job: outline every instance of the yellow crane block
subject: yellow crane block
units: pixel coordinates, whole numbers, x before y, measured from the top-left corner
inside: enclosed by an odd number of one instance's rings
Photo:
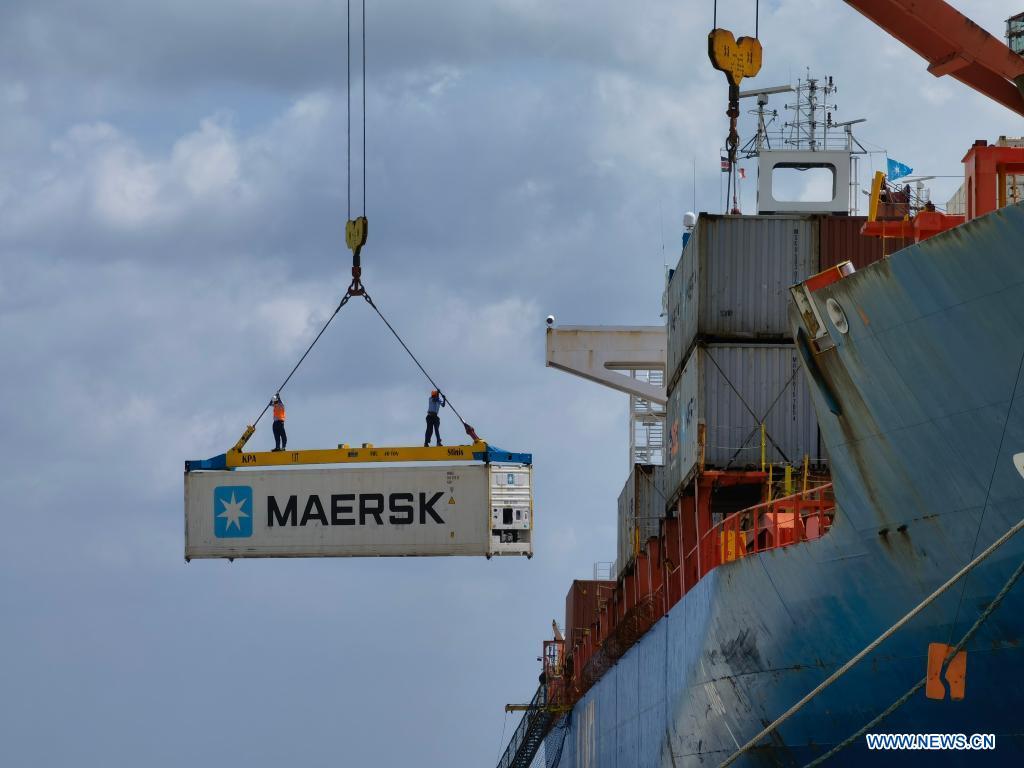
[[[742,36],[737,40],[731,31],[715,28],[708,34],[708,54],[714,68],[725,73],[730,85],[738,87],[742,79],[756,76],[760,70],[762,62],[762,46],[757,38]]]

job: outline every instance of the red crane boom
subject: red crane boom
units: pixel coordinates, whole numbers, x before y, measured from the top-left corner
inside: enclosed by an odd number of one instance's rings
[[[949,75],[1019,114],[1024,115],[1024,58],[1014,53],[1006,45],[942,0],[844,0],[850,5],[928,61],[928,71],[936,76]]]

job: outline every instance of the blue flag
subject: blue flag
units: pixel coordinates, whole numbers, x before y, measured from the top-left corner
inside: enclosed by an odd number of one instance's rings
[[[908,175],[913,172],[913,168],[903,164],[890,158],[887,158],[887,177],[890,182]]]

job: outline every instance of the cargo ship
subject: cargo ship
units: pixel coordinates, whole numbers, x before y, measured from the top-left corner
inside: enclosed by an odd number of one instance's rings
[[[543,643],[541,682],[499,764],[571,768],[722,765],[773,766],[893,764],[1012,765],[1024,764],[1024,649],[1024,536],[1018,535],[1024,514],[1024,218],[1018,183],[1024,178],[1024,145],[1004,139],[991,146],[980,140],[966,152],[964,185],[944,212],[909,188],[874,179],[868,216],[860,218],[847,192],[851,147],[758,152],[759,216],[699,215],[666,286],[666,328],[565,327],[548,329],[548,364],[629,393],[634,422],[631,440],[646,427],[649,443],[633,451],[653,461],[635,464],[619,499],[619,556],[605,577],[571,583],[563,628]],[[818,206],[775,199],[769,180],[777,167],[831,168],[834,199]],[[878,734],[912,735],[903,750],[876,751]]]

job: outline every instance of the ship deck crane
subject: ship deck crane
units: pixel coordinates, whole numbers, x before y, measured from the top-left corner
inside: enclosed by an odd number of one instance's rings
[[[1024,116],[1024,58],[1016,54],[1000,41],[943,0],[845,0],[848,4],[927,60],[929,72],[937,77],[949,75],[1015,112]]]
[[[928,71],[935,76],[950,75],[982,94],[1020,115],[1024,115],[1024,58],[942,0],[844,0],[850,5],[928,61]],[[869,236],[922,240],[1006,205],[1006,180],[1008,175],[1024,173],[1024,150],[1017,147],[990,146],[984,141],[977,141],[964,156],[966,204],[963,215],[943,213],[930,207],[896,221],[878,220],[880,196],[886,187],[884,175],[878,171],[873,179],[868,220],[860,231]]]

